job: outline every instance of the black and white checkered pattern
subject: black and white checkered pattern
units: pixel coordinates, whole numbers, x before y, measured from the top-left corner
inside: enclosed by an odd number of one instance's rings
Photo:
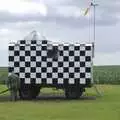
[[[57,85],[64,84],[82,84],[87,85],[91,84],[92,78],[92,54],[93,49],[92,44],[58,44],[45,40],[42,41],[38,40],[31,40],[24,41],[26,40],[23,40],[19,41],[15,44],[10,44],[9,47],[9,73],[13,72],[17,74],[21,80],[22,81],[26,84],[53,84]],[[53,57],[51,57],[52,51],[53,53],[56,49],[58,51],[57,56]]]

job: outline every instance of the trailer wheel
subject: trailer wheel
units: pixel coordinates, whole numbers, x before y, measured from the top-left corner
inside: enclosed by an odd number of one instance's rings
[[[65,89],[65,95],[67,99],[79,99],[79,98],[82,94],[83,93],[83,89],[81,88],[73,87],[69,87]]]
[[[21,99],[27,100],[34,99],[38,96],[40,91],[40,87],[38,86],[25,85],[21,87],[19,91],[19,95]]]

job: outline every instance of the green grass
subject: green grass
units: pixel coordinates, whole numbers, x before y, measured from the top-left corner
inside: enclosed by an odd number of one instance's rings
[[[103,85],[99,86],[103,93],[103,97],[98,97],[95,99],[91,99],[70,100],[72,101],[66,100],[62,100],[58,99],[54,100],[49,100],[29,101],[18,101],[16,102],[0,101],[0,120],[120,120],[120,86],[118,85]],[[85,96],[95,96],[96,94],[93,88],[88,88],[85,94]],[[4,89],[4,86],[0,86],[1,89]]]

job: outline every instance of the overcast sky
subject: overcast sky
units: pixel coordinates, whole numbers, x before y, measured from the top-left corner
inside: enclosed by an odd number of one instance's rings
[[[0,59],[0,66],[7,66],[8,64],[8,42],[12,41],[16,41],[20,39],[22,39],[30,32],[34,30],[36,30],[44,35],[48,39],[53,41],[78,42],[84,42],[93,41],[93,30],[92,26],[93,20],[93,8],[89,11],[88,15],[84,16],[84,12],[85,10],[89,5],[90,0],[0,0]],[[97,1],[95,2],[99,4],[96,9],[96,40],[95,53],[94,64],[97,65],[120,65],[120,0],[95,0]]]

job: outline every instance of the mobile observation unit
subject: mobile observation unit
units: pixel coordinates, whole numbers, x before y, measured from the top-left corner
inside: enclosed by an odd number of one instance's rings
[[[9,46],[9,75],[12,73],[17,74],[20,80],[20,84],[19,95],[21,99],[29,99],[36,98],[39,94],[41,88],[46,87],[55,87],[58,89],[63,89],[65,92],[65,96],[68,98],[79,98],[85,90],[85,88],[90,87],[92,86],[93,82],[93,75],[92,71],[93,65],[94,47],[94,43],[87,43],[83,44],[77,43],[74,44],[70,43],[56,43],[45,39],[41,40],[32,39],[30,40],[19,40],[15,43],[10,43]]]

